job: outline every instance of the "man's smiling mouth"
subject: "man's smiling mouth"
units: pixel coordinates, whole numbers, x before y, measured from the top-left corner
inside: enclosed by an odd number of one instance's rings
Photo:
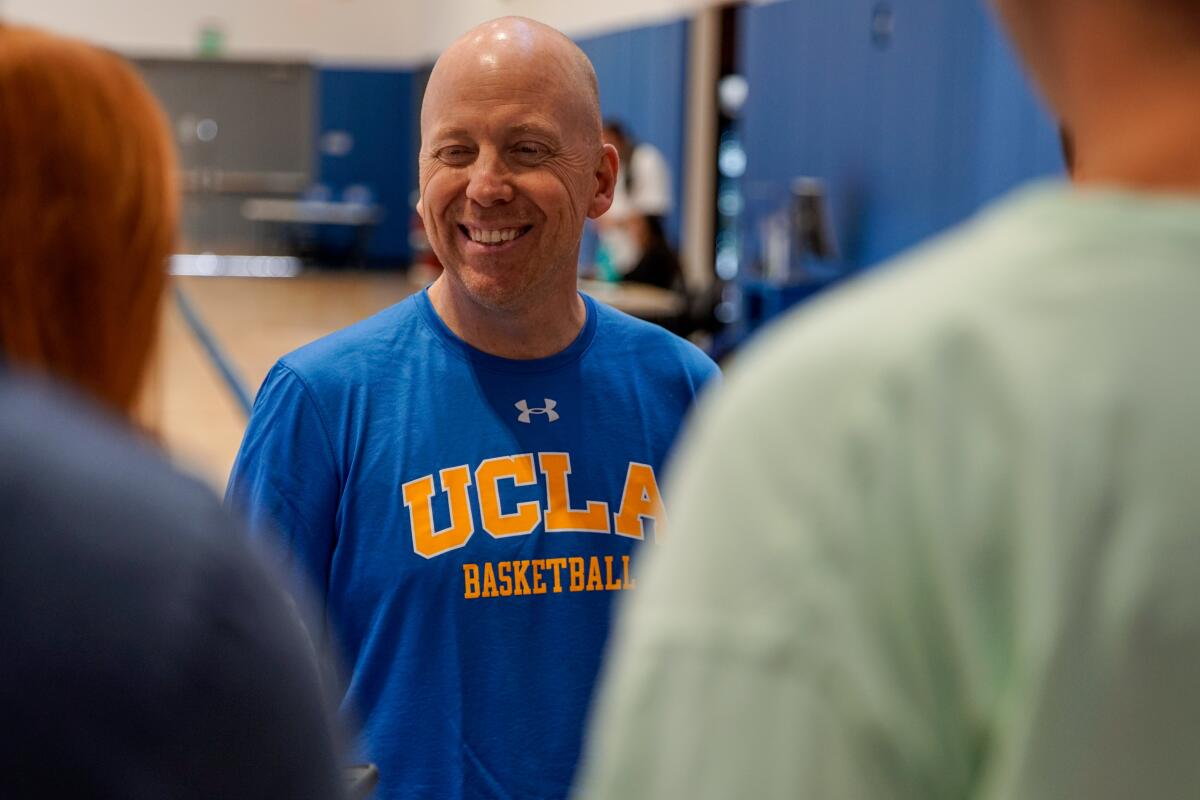
[[[493,229],[473,228],[459,223],[458,227],[461,233],[472,241],[478,244],[496,246],[508,243],[522,237],[532,229],[532,225]]]

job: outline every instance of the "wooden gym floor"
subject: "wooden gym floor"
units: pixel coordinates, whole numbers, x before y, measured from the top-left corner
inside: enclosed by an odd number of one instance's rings
[[[397,275],[329,273],[288,278],[174,277],[174,286],[182,290],[252,397],[275,359],[297,347],[368,316],[404,298],[420,287]],[[222,493],[246,423],[237,401],[179,311],[172,294],[167,296],[161,343],[149,389],[146,413],[175,461]]]

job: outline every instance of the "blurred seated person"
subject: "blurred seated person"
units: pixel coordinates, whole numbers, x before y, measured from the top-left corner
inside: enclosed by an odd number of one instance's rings
[[[617,149],[620,161],[618,180],[611,209],[598,222],[601,278],[641,283],[681,292],[684,288],[682,269],[677,254],[665,236],[664,220],[672,209],[670,171],[662,154],[653,145],[635,142],[620,122],[609,120],[604,123],[603,140]]]
[[[0,797],[141,798],[339,798],[342,794],[332,727],[322,699],[315,655],[292,605],[209,490],[173,471],[149,443],[131,435],[148,362],[154,348],[168,257],[175,242],[178,205],[174,157],[162,113],[133,69],[116,56],[74,41],[0,23],[0,521],[0,583],[4,612],[0,617],[0,709],[5,743],[0,760]],[[69,399],[53,379],[81,394]]]
[[[678,257],[674,249],[667,241],[663,230],[661,217],[635,215],[629,219],[630,230],[639,247],[640,255],[634,267],[623,276],[623,281],[646,284],[678,292],[685,291],[682,268]]]

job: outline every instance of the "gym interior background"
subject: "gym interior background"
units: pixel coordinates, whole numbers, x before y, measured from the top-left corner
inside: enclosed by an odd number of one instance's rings
[[[621,120],[639,141],[655,145],[669,167],[674,204],[664,228],[681,255],[686,281],[687,333],[720,358],[729,359],[773,317],[971,215],[984,204],[1032,177],[1062,175],[1057,128],[1035,98],[982,2],[955,0],[792,0],[718,5],[697,0],[445,0],[436,4],[404,0],[0,0],[0,17],[74,35],[119,51],[136,62],[170,115],[183,166],[185,215],[158,364],[145,404],[173,455],[218,488],[223,488],[255,389],[276,357],[395,302],[437,275],[414,212],[420,97],[435,55],[461,31],[491,17],[522,13],[560,28],[577,40],[597,68],[604,116]],[[653,317],[658,298],[591,281],[597,297]],[[590,234],[581,253],[581,275],[590,275],[597,242]]]

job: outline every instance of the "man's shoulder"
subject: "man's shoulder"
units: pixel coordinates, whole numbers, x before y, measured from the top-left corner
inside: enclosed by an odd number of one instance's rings
[[[655,324],[634,317],[601,302],[593,300],[597,315],[596,344],[600,357],[628,359],[633,363],[652,369],[683,373],[703,383],[719,373],[718,367],[709,356],[693,343]]]
[[[411,352],[418,339],[413,335],[424,328],[417,295],[413,295],[360,321],[315,340],[280,357],[279,363],[305,379],[318,380],[331,371],[339,378],[347,368],[368,369],[380,359],[392,360],[397,353]]]

